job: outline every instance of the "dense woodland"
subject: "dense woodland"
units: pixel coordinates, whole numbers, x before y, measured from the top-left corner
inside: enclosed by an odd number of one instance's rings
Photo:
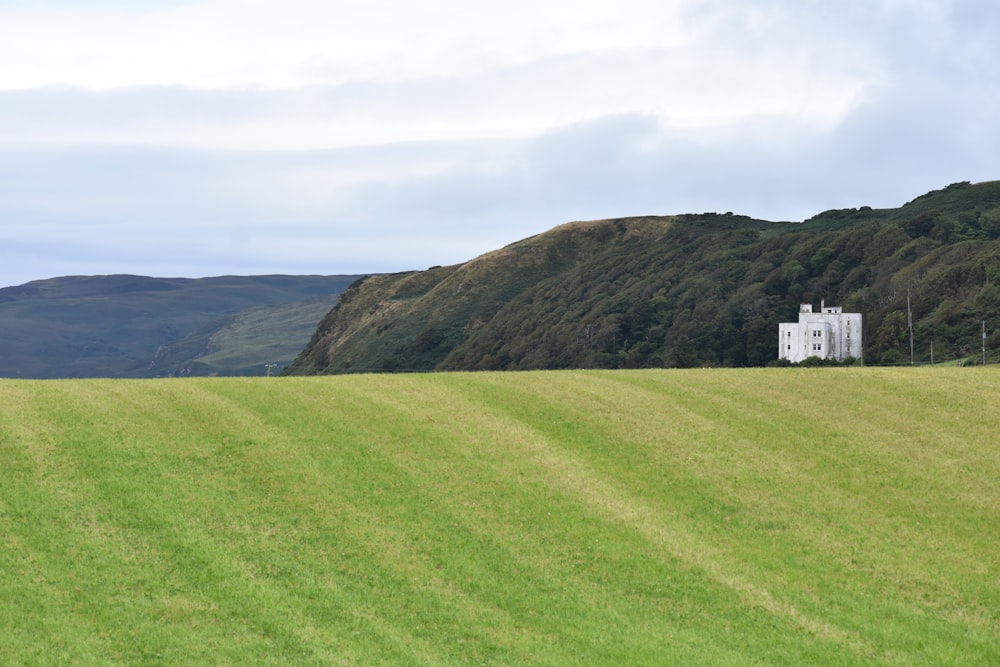
[[[907,316],[908,296],[912,312],[914,361],[980,360],[985,321],[987,351],[1000,348],[997,314],[1000,307],[1000,181],[977,184],[958,183],[920,197],[897,209],[860,208],[827,211],[801,223],[769,222],[726,213],[631,218],[567,224],[460,265],[362,279],[347,289],[288,372],[297,374],[370,371],[753,366],[776,364],[778,322],[796,320],[800,302],[833,304],[864,315],[864,364],[893,364],[910,362],[910,333]]]

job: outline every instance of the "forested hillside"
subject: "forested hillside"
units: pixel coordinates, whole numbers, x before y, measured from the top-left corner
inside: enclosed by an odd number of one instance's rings
[[[990,351],[1000,345],[995,326],[1000,300],[1000,182],[960,183],[928,193],[896,209],[862,208],[827,211],[801,223],[769,222],[731,214],[706,213],[663,217],[640,217],[567,224],[459,265],[362,279],[347,289],[288,372],[300,374],[370,371],[727,366],[761,366],[777,362],[777,324],[796,319],[799,302],[826,303],[864,314],[865,364],[910,361],[907,296],[912,306],[915,360],[952,359],[979,358],[985,320]]]

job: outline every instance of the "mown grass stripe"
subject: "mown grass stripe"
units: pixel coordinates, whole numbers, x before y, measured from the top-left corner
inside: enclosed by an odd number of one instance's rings
[[[700,396],[696,404],[703,409],[712,409],[705,407],[711,404],[712,398],[707,396]],[[579,378],[573,377],[574,390],[578,393],[582,391],[582,387],[584,383],[579,381]],[[659,380],[665,380],[671,376],[668,374],[657,374],[655,377]],[[619,380],[625,377],[631,377],[627,374],[619,373],[612,376]],[[621,396],[620,392],[608,392],[608,395]],[[716,397],[720,395],[718,392],[710,392]],[[815,544],[817,549],[823,546],[821,544]],[[646,414],[655,414],[655,412],[651,411]],[[767,442],[757,444],[767,445]],[[636,410],[631,413],[636,415]],[[730,415],[729,419],[732,419]]]
[[[868,650],[857,637],[809,617],[788,603],[780,601],[769,591],[735,574],[740,568],[694,533],[686,530],[684,524],[669,507],[656,508],[602,476],[570,453],[558,454],[544,444],[544,437],[533,443],[532,447],[541,451],[540,464],[553,472],[547,482],[565,489],[581,500],[593,511],[611,521],[627,525],[653,544],[693,567],[705,572],[715,581],[735,591],[749,603],[805,629],[820,638],[835,640],[861,656]],[[589,407],[596,407],[580,399],[583,395],[597,399],[610,395],[604,382],[598,377],[575,374],[566,374],[557,379],[566,382],[566,389]],[[692,430],[683,430],[665,435],[669,443],[688,437],[697,438],[696,428],[708,426],[709,422],[691,418]],[[583,410],[576,418],[589,420],[588,415],[600,415],[593,420],[607,419],[608,409],[598,407],[592,412]],[[541,396],[533,396],[529,405],[536,406],[546,399]],[[635,405],[639,397],[630,393],[625,400]],[[550,398],[554,382],[548,382],[545,387]],[[592,432],[588,427],[580,430],[589,440]],[[632,442],[622,441],[617,446],[624,449],[631,446]],[[612,409],[612,414],[621,415],[625,411]]]

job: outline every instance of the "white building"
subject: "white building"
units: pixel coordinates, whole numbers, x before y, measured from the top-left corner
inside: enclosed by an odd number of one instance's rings
[[[827,307],[822,303],[819,313],[814,313],[811,304],[801,304],[798,323],[779,323],[779,359],[786,359],[794,364],[811,357],[826,359],[843,360],[849,357],[861,359],[862,355],[862,315],[858,313],[843,313],[841,307]]]

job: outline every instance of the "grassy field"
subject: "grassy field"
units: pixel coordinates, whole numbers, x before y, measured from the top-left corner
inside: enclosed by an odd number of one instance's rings
[[[1000,367],[551,372],[163,380],[0,381],[0,664],[425,665],[1000,665]]]

